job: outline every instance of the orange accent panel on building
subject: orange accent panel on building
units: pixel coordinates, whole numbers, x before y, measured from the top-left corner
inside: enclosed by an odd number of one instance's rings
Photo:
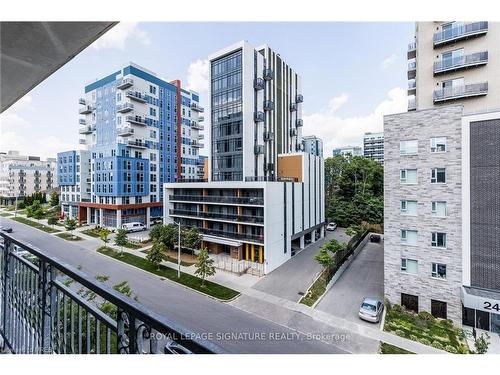
[[[278,163],[278,177],[285,178],[296,178],[298,183],[303,181],[303,172],[302,168],[303,164],[303,155],[301,154],[299,155],[279,155],[277,165]]]

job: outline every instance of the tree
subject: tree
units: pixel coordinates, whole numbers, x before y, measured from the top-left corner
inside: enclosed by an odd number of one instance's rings
[[[161,240],[167,249],[172,249],[174,248],[178,238],[178,227],[174,224],[170,224],[166,225],[157,225],[152,228],[149,235],[151,240],[153,241],[156,240]]]
[[[32,217],[38,220],[39,220],[44,217],[45,213],[45,212],[42,205],[41,205],[40,201],[36,200],[35,199],[31,205],[26,208],[26,211],[27,217]]]
[[[77,226],[77,221],[74,219],[70,217],[68,217],[65,221],[64,225],[66,229],[66,230],[70,231],[71,235],[73,235],[73,231]]]
[[[147,252],[146,259],[158,268],[157,269],[158,271],[161,263],[165,258],[165,253],[166,249],[164,243],[160,240],[156,239],[154,240],[153,241],[153,245],[151,249]]]
[[[319,252],[315,257],[318,263],[322,265],[324,269],[326,269],[333,265],[334,260],[333,259],[333,258],[326,248],[322,247]]]
[[[109,236],[111,233],[111,231],[107,228],[101,228],[99,231],[99,236],[102,241],[103,241],[105,249],[107,246],[108,241],[109,243]]]
[[[315,258],[325,269],[327,269],[335,265],[336,259],[337,261],[335,254],[341,251],[344,251],[347,247],[346,243],[339,243],[336,239],[332,239],[321,247],[319,252]]]
[[[490,336],[486,333],[485,334],[481,334],[476,340],[475,338],[475,353],[478,354],[483,354],[487,353],[490,342],[489,341]]]
[[[127,245],[128,241],[127,236],[127,231],[123,229],[118,229],[115,238],[115,245],[120,246],[121,251],[120,256],[123,256],[123,247]]]
[[[181,232],[182,238],[182,245],[187,248],[192,249],[194,250],[199,248],[202,242],[202,236],[199,231],[198,229],[193,227],[193,228],[186,229]]]
[[[52,191],[50,195],[50,198],[49,203],[51,207],[54,207],[58,205],[59,203],[59,197],[56,191]]]
[[[48,220],[48,224],[52,226],[56,225],[58,222],[58,217],[56,216],[49,216]]]
[[[206,277],[215,275],[216,272],[214,264],[214,260],[209,256],[207,248],[203,248],[198,255],[198,259],[195,265],[196,269],[195,274],[201,277],[202,281],[201,286],[204,287],[205,285],[205,279]]]

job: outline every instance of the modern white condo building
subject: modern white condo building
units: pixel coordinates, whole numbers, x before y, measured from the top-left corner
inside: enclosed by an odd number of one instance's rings
[[[271,271],[289,259],[309,241],[315,241],[317,237],[322,236],[325,221],[324,202],[324,169],[322,156],[303,152],[302,131],[303,121],[301,117],[303,101],[300,78],[279,54],[266,45],[254,48],[244,40],[221,50],[210,56],[209,120],[210,124],[209,135],[208,182],[164,184],[165,223],[177,222],[185,226],[196,227],[202,232],[204,244],[214,256],[223,257],[250,268],[259,267],[264,274]]]
[[[340,155],[362,156],[363,152],[362,147],[358,146],[353,146],[347,145],[349,146],[344,146],[336,148],[333,149],[332,154],[333,156],[338,155]]]
[[[309,135],[307,136],[303,136],[304,152],[310,153],[314,155],[323,157],[323,140],[318,137],[313,135]]]
[[[384,169],[385,217],[384,228],[385,234],[384,258],[385,295],[393,303],[399,303],[412,310],[427,310],[437,317],[452,319],[455,323],[500,333],[500,78],[500,24],[488,22],[417,22],[416,45],[413,52],[416,57],[416,105],[414,111],[388,116],[384,118],[385,154]]]
[[[384,159],[384,133],[382,132],[374,133],[368,132],[363,135],[363,156],[370,159],[383,163]]]
[[[57,185],[57,181],[55,176],[56,160],[50,158],[42,161],[40,157],[20,155],[19,151],[9,151],[0,153],[0,204],[13,204],[16,199],[22,200],[25,197],[37,192],[42,192],[47,193],[53,190]]]

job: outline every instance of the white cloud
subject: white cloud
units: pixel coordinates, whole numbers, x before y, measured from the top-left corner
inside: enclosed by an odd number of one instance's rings
[[[330,100],[328,108],[319,112],[309,115],[304,115],[304,135],[313,134],[323,139],[324,144],[324,157],[331,156],[333,148],[346,145],[362,145],[362,137],[365,132],[378,132],[383,130],[383,116],[389,114],[403,112],[407,110],[407,96],[406,91],[402,88],[393,88],[387,93],[387,98],[377,105],[374,111],[364,116],[346,117],[342,117],[336,114],[341,105],[347,103],[348,97],[345,93]]]
[[[150,45],[151,41],[147,32],[139,28],[138,22],[120,22],[92,44],[92,48],[99,50],[104,49],[114,49],[125,50],[125,42],[132,40],[144,45]]]
[[[14,130],[18,130],[25,127],[29,125],[29,123],[20,113],[29,111],[33,111],[32,96],[26,95],[15,103],[8,109],[0,115],[0,133],[2,136],[6,132]]]
[[[198,59],[190,64],[188,69],[187,82],[187,87],[192,90],[196,91],[201,94],[208,92],[209,68],[209,62],[206,58],[205,60]]]
[[[381,69],[386,69],[395,63],[397,59],[397,55],[396,54],[392,54],[392,55],[386,58],[380,63]]]

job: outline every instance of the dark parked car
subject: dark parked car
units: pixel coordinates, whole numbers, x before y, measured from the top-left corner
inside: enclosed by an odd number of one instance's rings
[[[13,231],[14,230],[10,227],[5,226],[1,226],[0,229],[1,230],[7,233],[12,233]]]
[[[374,242],[379,243],[381,240],[381,236],[377,234],[371,234],[370,237],[370,242]]]

